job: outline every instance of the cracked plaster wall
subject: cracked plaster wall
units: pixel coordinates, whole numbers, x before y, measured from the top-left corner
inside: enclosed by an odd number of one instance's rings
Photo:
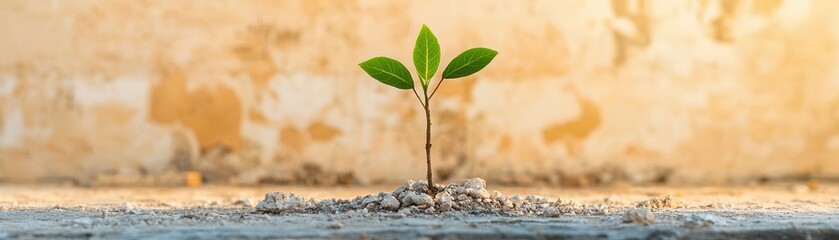
[[[437,177],[452,179],[480,176],[492,181],[524,184],[543,182],[577,185],[618,181],[722,182],[794,176],[839,177],[839,17],[832,10],[839,8],[835,1],[747,0],[649,1],[644,0],[550,1],[218,1],[33,1],[0,1],[0,169],[0,180],[24,181],[63,179],[86,182],[100,175],[150,175],[193,170],[203,171],[209,180],[240,182],[372,183],[424,178],[424,118],[412,94],[383,86],[366,76],[355,64],[373,56],[388,55],[409,64],[414,38],[421,24],[427,23],[440,39],[444,64],[460,51],[477,45],[498,49],[501,55],[481,74],[446,82],[433,105],[433,156]]]

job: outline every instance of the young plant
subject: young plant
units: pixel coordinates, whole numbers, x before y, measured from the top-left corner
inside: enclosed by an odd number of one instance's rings
[[[413,59],[423,94],[422,98],[418,93],[411,74],[403,64],[396,60],[386,57],[376,57],[360,63],[359,66],[373,78],[387,85],[404,90],[412,90],[424,109],[426,120],[426,139],[425,150],[426,154],[428,191],[432,193],[436,190],[433,183],[431,161],[431,126],[430,101],[444,80],[466,77],[479,71],[489,64],[499,52],[486,48],[473,48],[465,51],[454,58],[446,67],[430,94],[428,90],[431,81],[438,69],[441,57],[440,46],[436,37],[427,26],[423,25],[417,38],[415,47],[413,51]]]

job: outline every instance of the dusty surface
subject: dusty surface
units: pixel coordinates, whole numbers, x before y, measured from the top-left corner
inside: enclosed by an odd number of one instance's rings
[[[256,187],[206,187],[193,189],[173,188],[109,188],[89,189],[66,186],[0,186],[0,238],[35,237],[94,238],[186,238],[193,237],[258,238],[273,237],[296,238],[525,238],[549,237],[582,238],[718,238],[732,237],[761,239],[765,238],[826,239],[839,237],[839,184],[823,184],[813,189],[799,184],[773,184],[769,185],[734,187],[612,187],[573,189],[542,187],[520,188],[489,187],[509,195],[539,194],[555,200],[560,198],[574,201],[585,206],[599,206],[608,211],[559,214],[555,216],[511,216],[487,213],[448,213],[431,215],[416,213],[350,211],[334,214],[289,213],[271,214],[257,212],[255,206],[267,192],[290,192],[320,200],[332,198],[347,199],[399,188],[398,185],[364,187],[313,187],[291,186]]]

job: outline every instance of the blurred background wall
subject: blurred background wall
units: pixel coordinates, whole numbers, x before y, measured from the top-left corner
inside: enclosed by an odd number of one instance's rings
[[[501,54],[480,74],[446,82],[432,105],[435,176],[445,180],[479,176],[496,183],[585,185],[620,181],[631,182],[720,183],[795,177],[839,177],[839,17],[839,2],[795,0],[708,0],[686,1],[605,0],[551,1],[373,1],[361,0],[331,1],[94,1],[0,0],[0,180],[13,181],[133,181],[191,171],[201,172],[208,181],[232,183],[308,183],[329,184],[390,182],[424,178],[424,115],[412,92],[389,88],[368,77],[356,64],[380,54],[396,58],[412,69],[411,54],[420,25],[427,23],[441,41],[443,66],[460,51],[476,46],[491,47]]]

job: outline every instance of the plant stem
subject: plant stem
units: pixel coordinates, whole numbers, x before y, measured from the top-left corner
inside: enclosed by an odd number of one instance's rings
[[[416,96],[418,100],[424,108],[425,108],[425,107],[427,104],[423,102],[421,98],[419,96],[415,88],[413,89],[412,89],[415,94],[415,96]]]
[[[431,120],[429,104],[430,99],[426,91],[422,91],[424,92],[425,101],[424,108],[427,121],[426,136],[426,143],[425,147],[426,151],[427,169],[428,194],[434,197],[434,187],[432,173],[431,160],[430,156],[432,144],[431,143],[431,124],[432,126]]]
[[[440,85],[442,85],[444,79],[441,77],[431,94],[428,98],[429,100],[433,97]],[[427,100],[426,102],[428,102]]]

